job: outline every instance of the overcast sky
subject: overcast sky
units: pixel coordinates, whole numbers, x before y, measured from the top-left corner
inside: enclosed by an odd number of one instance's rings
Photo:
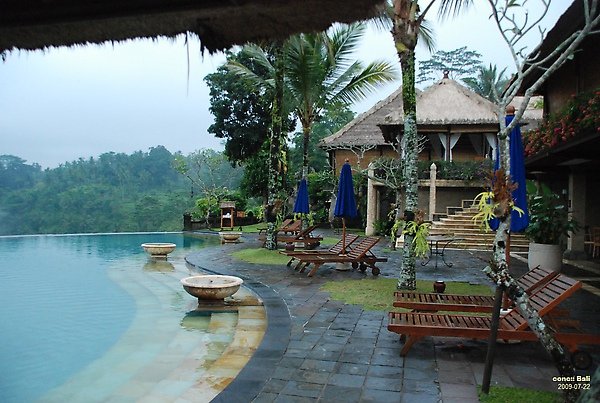
[[[209,94],[203,78],[224,62],[224,56],[220,54],[201,56],[198,42],[191,42],[188,48],[181,37],[174,41],[164,39],[127,42],[122,44],[51,49],[44,52],[18,52],[9,54],[5,63],[0,62],[0,154],[16,155],[31,163],[38,163],[45,168],[81,158],[87,159],[109,151],[130,153],[139,150],[146,151],[151,147],[163,145],[172,152],[180,151],[186,154],[202,148],[222,149],[221,141],[206,132],[213,119],[209,111]],[[447,51],[465,46],[482,54],[483,62],[506,66],[509,54],[495,27],[487,18],[490,10],[481,5],[458,18],[440,24],[434,23],[438,49]],[[373,29],[368,33],[357,57],[365,62],[382,59],[397,63],[391,34]],[[361,113],[399,87],[397,83],[387,86],[352,108]],[[545,25],[551,27],[571,1],[555,0]],[[425,60],[432,56],[423,48],[417,48],[418,59]],[[537,44],[537,37],[529,43]],[[429,17],[435,20],[433,12]]]

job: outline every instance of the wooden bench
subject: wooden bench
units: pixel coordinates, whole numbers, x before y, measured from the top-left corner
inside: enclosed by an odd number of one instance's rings
[[[410,309],[417,311],[446,311],[469,312],[491,312],[494,304],[494,297],[481,295],[466,295],[435,293],[421,293],[409,291],[395,291],[393,306]],[[545,270],[537,267],[524,274],[521,278],[517,280],[520,286],[529,294],[556,276],[557,272]]]
[[[378,262],[384,262],[388,259],[375,256],[371,251],[374,245],[380,241],[380,237],[364,237],[352,244],[352,248],[344,255],[334,255],[327,253],[318,253],[297,257],[300,261],[296,268],[303,273],[308,265],[313,264],[312,270],[308,273],[309,278],[314,275],[320,266],[326,263],[351,263],[354,268],[359,268],[364,272],[367,266],[371,267],[373,275],[379,275],[380,269],[374,265]]]
[[[488,339],[492,319],[488,317],[461,315],[411,312],[389,312],[388,330],[406,337],[406,341],[400,353],[404,357],[415,342],[427,336],[435,336],[482,339]],[[530,297],[531,304],[538,312],[541,317],[553,311],[562,302],[582,286],[581,282],[572,279],[566,276],[559,274],[534,292]],[[498,333],[498,339],[510,340],[533,341],[537,340],[537,335],[529,329],[528,322],[515,308],[500,318]],[[583,344],[600,344],[600,335],[577,333],[568,333],[560,331],[554,334],[557,341],[567,347],[572,353],[577,351],[578,345]]]
[[[294,260],[300,260],[299,258],[303,256],[309,256],[318,254],[325,255],[339,255],[342,251],[345,243],[345,248],[350,248],[353,242],[359,238],[359,235],[349,234],[346,237],[345,241],[340,239],[339,241],[326,251],[320,250],[289,251],[280,251],[280,253],[284,254],[290,257],[290,259],[287,264],[288,268]]]

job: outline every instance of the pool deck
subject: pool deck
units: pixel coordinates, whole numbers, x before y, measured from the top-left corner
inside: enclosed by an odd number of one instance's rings
[[[487,345],[486,341],[436,337],[428,337],[416,343],[405,358],[399,355],[402,345],[397,334],[387,331],[387,311],[363,311],[360,306],[346,304],[330,299],[329,294],[320,290],[321,285],[332,280],[373,278],[369,270],[364,274],[359,271],[337,271],[331,266],[323,266],[312,279],[283,265],[256,265],[238,261],[231,257],[231,251],[260,246],[255,234],[243,235],[242,243],[221,245],[190,254],[186,259],[190,264],[221,274],[235,275],[243,278],[246,285],[260,296],[266,308],[268,323],[264,339],[248,363],[225,389],[214,398],[212,402],[420,402],[478,402],[476,385],[481,385]],[[539,343],[525,342],[511,345],[497,344],[491,385],[513,386],[539,390],[557,391],[558,384],[551,379],[558,374],[551,360]],[[426,266],[417,265],[417,278],[429,280],[466,281],[479,284],[491,284],[482,271],[490,252],[447,251],[446,259],[455,263],[451,269],[440,263],[436,269],[432,263]],[[586,285],[562,305],[577,319],[581,320],[583,331],[600,334],[600,290]],[[384,277],[395,278],[401,259],[400,251],[384,251],[385,245],[380,241],[375,254],[388,256],[389,262],[378,264]],[[591,375],[600,358],[599,346],[584,346],[594,359],[594,368],[577,372],[578,375]],[[527,270],[527,264],[516,257],[511,262],[511,270],[518,276]],[[573,268],[564,270],[568,275],[586,277],[586,273]]]

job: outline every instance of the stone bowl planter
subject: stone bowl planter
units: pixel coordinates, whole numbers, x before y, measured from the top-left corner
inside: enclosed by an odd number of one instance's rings
[[[219,234],[221,242],[221,244],[226,243],[237,243],[242,234],[242,232],[236,231],[220,231]]]
[[[221,300],[232,295],[238,291],[243,281],[242,279],[234,276],[218,275],[199,275],[181,279],[181,283],[184,289],[191,295],[199,299],[199,304],[203,300]]]
[[[174,251],[177,245],[173,243],[143,243],[141,245],[144,250],[153,257],[159,257],[166,258],[168,254]]]

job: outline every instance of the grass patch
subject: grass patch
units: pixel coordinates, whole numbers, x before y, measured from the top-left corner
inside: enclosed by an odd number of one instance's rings
[[[396,290],[397,280],[388,278],[373,277],[360,280],[354,280],[332,281],[323,285],[321,289],[330,293],[332,298],[348,304],[362,305],[364,310],[402,311],[403,309],[393,307],[393,294]],[[463,282],[446,282],[447,287],[445,293],[455,294],[492,295],[492,290],[489,286],[483,285],[473,285]],[[427,280],[417,280],[417,292],[433,292],[432,285],[433,281]]]
[[[263,248],[248,248],[242,250],[236,251],[232,253],[232,256],[237,259],[246,262],[255,264],[278,265],[285,265],[289,261],[289,257],[282,254],[275,250],[270,250]]]
[[[321,242],[321,246],[325,246],[329,247],[335,245],[340,239],[341,238],[331,237],[323,237],[323,239]]]
[[[266,228],[267,224],[262,222],[260,223],[250,225],[242,226],[242,231],[248,233],[258,233],[262,228]]]
[[[491,386],[489,395],[483,394],[479,385],[478,388],[479,399],[481,403],[508,403],[512,402],[527,403],[557,403],[562,401],[562,395],[556,392],[540,391],[520,388],[499,386]]]

